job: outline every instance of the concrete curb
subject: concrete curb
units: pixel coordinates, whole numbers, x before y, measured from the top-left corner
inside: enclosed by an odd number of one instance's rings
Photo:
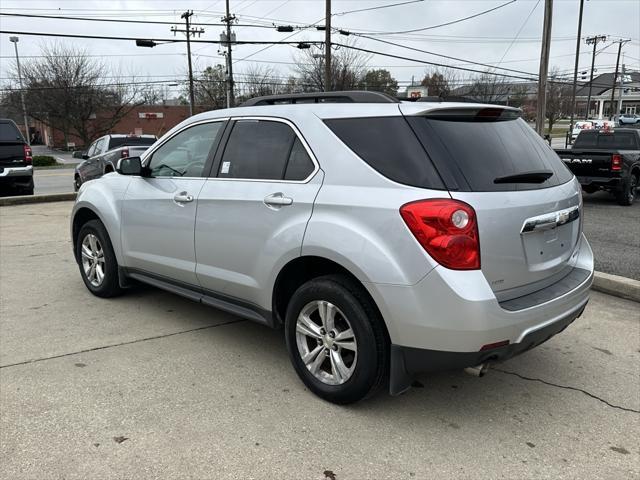
[[[640,281],[633,279],[596,271],[594,275],[594,280],[592,286],[593,290],[599,291],[610,295],[631,300],[636,302],[640,302]]]
[[[0,198],[0,206],[7,206],[27,204],[69,201],[75,200],[77,194],[74,192],[70,193],[53,194],[39,195],[31,195],[8,197]]]

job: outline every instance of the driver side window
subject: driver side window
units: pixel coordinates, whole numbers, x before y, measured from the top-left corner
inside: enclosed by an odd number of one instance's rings
[[[213,147],[217,142],[217,138],[222,131],[223,122],[219,121],[197,125],[182,131],[170,139],[154,152],[148,166],[153,177],[198,177],[202,176],[205,164]]]

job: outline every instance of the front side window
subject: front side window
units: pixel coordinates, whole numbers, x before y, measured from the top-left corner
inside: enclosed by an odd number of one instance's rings
[[[148,165],[152,177],[200,177],[214,145],[215,145],[222,130],[223,122],[212,122],[194,126],[182,131],[166,142],[154,152]]]
[[[271,180],[287,180],[298,181],[303,180],[311,174],[314,168],[313,164],[302,144],[291,127],[284,123],[266,120],[238,120],[235,124],[231,133],[224,152],[219,169],[218,177],[225,178]]]

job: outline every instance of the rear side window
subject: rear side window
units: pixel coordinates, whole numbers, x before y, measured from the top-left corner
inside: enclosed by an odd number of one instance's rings
[[[306,179],[314,169],[314,165],[301,142],[289,125],[281,122],[265,120],[237,120],[229,137],[220,165],[218,177],[225,178],[269,180],[286,180],[297,181]]]
[[[631,132],[600,133],[595,131],[593,132],[582,132],[577,138],[573,148],[580,149],[592,148],[595,149],[609,149],[632,150],[637,148],[635,135]]]
[[[155,143],[156,139],[147,137],[140,137],[133,136],[129,137],[110,137],[109,148],[110,150],[121,146],[125,146],[144,145],[149,146]]]
[[[412,186],[442,190],[444,186],[429,158],[403,116],[392,117],[350,118],[325,120],[325,123],[340,140],[369,165],[381,174],[393,181]]]
[[[5,142],[22,142],[23,138],[20,132],[14,124],[8,122],[0,123],[0,141]]]
[[[465,191],[494,191],[539,189],[563,184],[572,179],[573,175],[564,165],[555,152],[520,118],[499,119],[495,121],[460,117],[447,118],[409,117],[408,120],[438,169],[446,177],[451,176],[457,184],[457,189]],[[495,183],[495,179],[542,170],[553,172],[552,176],[542,183]]]

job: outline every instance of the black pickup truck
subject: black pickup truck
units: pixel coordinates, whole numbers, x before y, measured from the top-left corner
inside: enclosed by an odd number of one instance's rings
[[[0,196],[8,194],[21,194],[32,195],[34,191],[33,173],[32,164],[32,152],[31,148],[27,143],[16,125],[11,119],[0,119]]]
[[[586,193],[593,193],[601,189],[614,194],[621,205],[631,205],[634,201],[640,178],[640,129],[615,129],[615,131],[607,131],[585,130],[579,134],[571,149],[555,149],[556,152],[578,179]]]

